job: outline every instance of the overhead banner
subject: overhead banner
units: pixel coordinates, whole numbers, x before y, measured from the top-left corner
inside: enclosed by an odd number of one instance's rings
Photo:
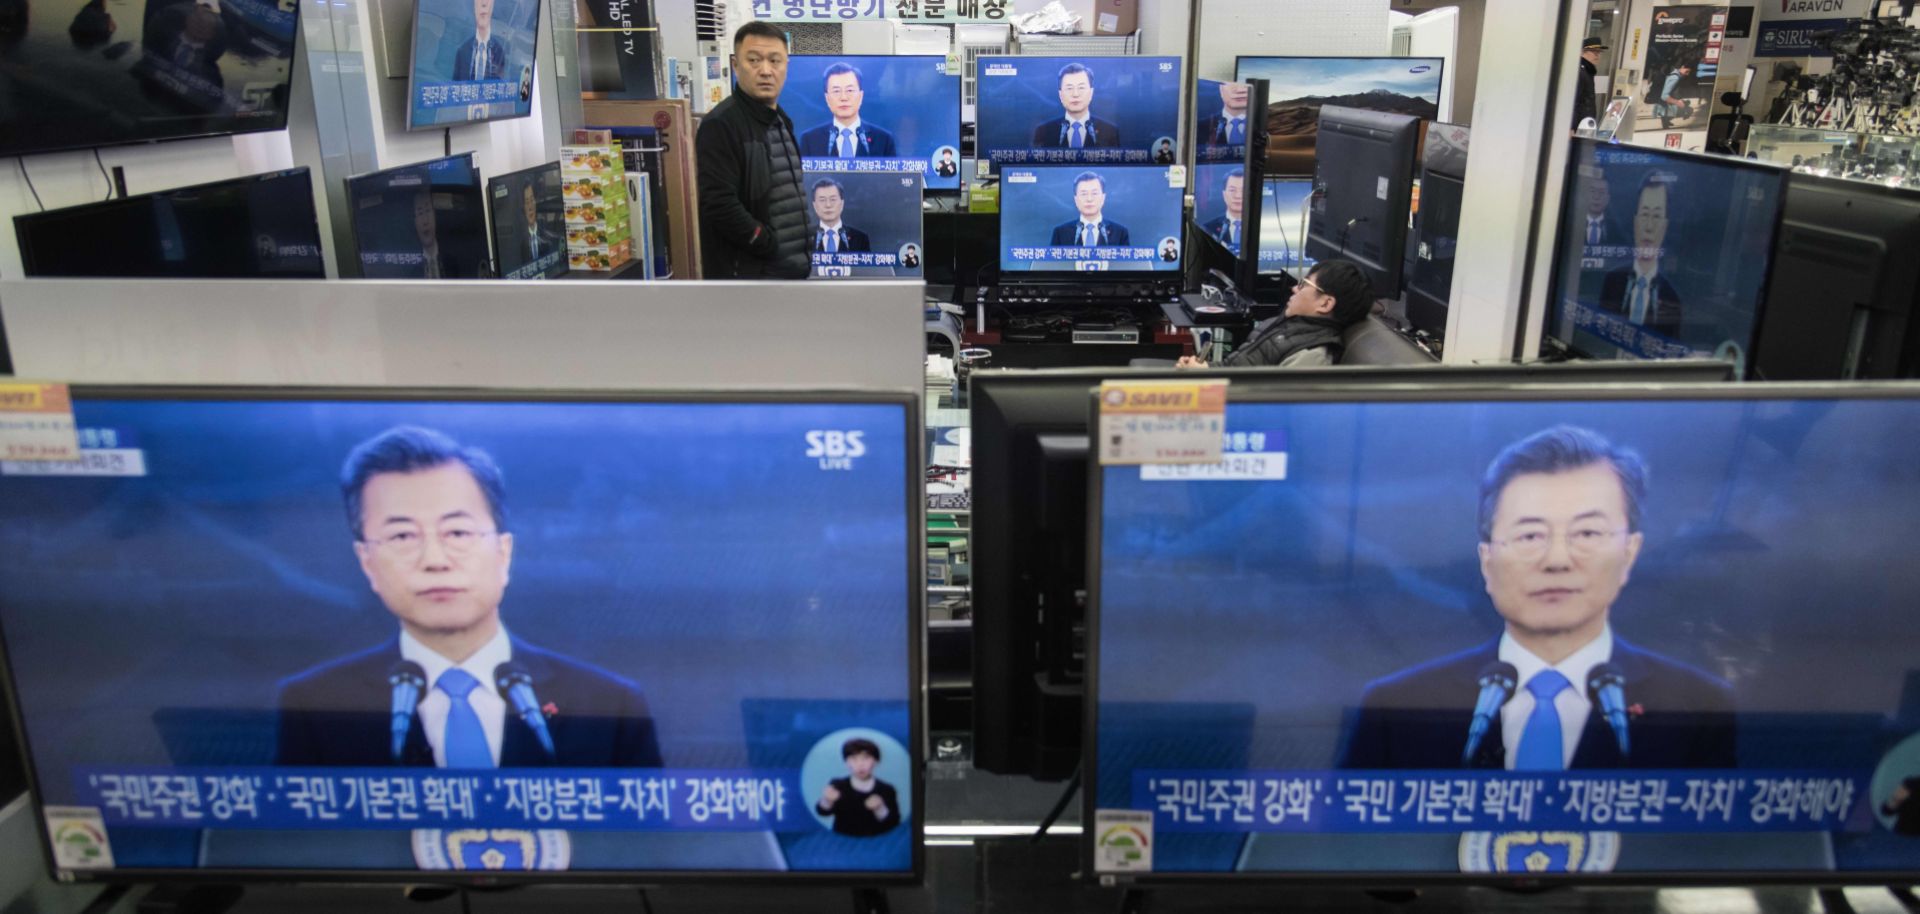
[[[1679,6],[1654,9],[1651,23],[1646,72],[1641,91],[1641,125],[1647,127],[1657,124],[1661,129],[1676,130],[1704,128],[1709,117],[1710,101],[1719,66],[1729,14],[1725,6]]]
[[[838,22],[891,19],[914,23],[1007,22],[1013,13],[1011,0],[752,0],[751,11],[754,19],[778,22]]]
[[[1873,15],[1874,0],[1761,0],[1758,8],[1762,22],[1862,18]]]
[[[1831,36],[1851,26],[1857,20],[1849,19],[1811,19],[1761,23],[1754,53],[1755,57],[1833,57],[1829,44]]]

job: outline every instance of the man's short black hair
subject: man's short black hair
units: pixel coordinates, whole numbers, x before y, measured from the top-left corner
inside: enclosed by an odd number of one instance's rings
[[[840,75],[849,74],[855,75],[857,87],[864,89],[864,78],[858,69],[845,62],[836,62],[825,70],[823,74],[823,90],[824,92],[832,77]]]
[[[1571,471],[1603,463],[1611,467],[1620,482],[1626,509],[1629,532],[1639,532],[1642,521],[1642,503],[1646,495],[1648,470],[1644,460],[1633,450],[1617,446],[1596,432],[1575,426],[1561,425],[1541,431],[1508,446],[1490,464],[1481,482],[1478,520],[1480,541],[1491,542],[1493,517],[1500,496],[1515,477],[1530,474],[1552,474]]]
[[[1076,74],[1086,74],[1090,85],[1092,78],[1091,69],[1080,63],[1075,62],[1065,65],[1059,72],[1056,87],[1068,76]]]
[[[1234,167],[1226,176],[1226,180],[1237,179],[1241,179],[1244,181],[1245,175],[1245,171],[1244,167]]]
[[[755,20],[744,24],[735,32],[733,46],[736,51],[746,37],[761,37],[780,41],[784,46],[787,42],[787,36],[777,28],[763,21]]]
[[[1077,190],[1080,185],[1088,181],[1094,181],[1099,183],[1103,194],[1106,190],[1104,179],[1099,173],[1090,170],[1082,172],[1074,178],[1073,185],[1073,190],[1077,195]]]
[[[815,199],[819,190],[826,187],[831,187],[837,191],[844,200],[846,194],[843,185],[835,179],[829,178],[824,178],[815,182],[808,191],[808,198],[810,202]]]
[[[880,749],[876,743],[868,739],[856,737],[848,740],[843,744],[842,751],[843,760],[851,757],[856,754],[864,753],[874,758],[877,763],[882,757]]]
[[[484,494],[496,529],[505,533],[508,527],[503,474],[490,455],[476,447],[464,447],[442,432],[418,427],[402,426],[390,429],[356,446],[347,457],[341,472],[341,485],[349,526],[356,540],[364,540],[362,512],[364,489],[371,478],[379,474],[420,472],[455,463],[464,465]]]
[[[1344,328],[1366,319],[1373,307],[1374,299],[1372,284],[1366,272],[1354,262],[1342,260],[1321,261],[1309,274],[1309,278],[1325,293],[1333,296],[1336,301],[1331,317]]]

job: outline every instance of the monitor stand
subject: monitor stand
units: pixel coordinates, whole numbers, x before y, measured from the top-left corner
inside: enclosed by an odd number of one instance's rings
[[[244,888],[238,885],[222,884],[161,884],[153,887],[138,903],[136,910],[141,914],[223,914],[235,906],[244,895]]]

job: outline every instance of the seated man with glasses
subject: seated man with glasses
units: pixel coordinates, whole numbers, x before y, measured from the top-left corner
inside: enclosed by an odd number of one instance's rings
[[[1608,616],[1643,547],[1642,512],[1648,471],[1639,456],[1586,429],[1560,425],[1511,444],[1492,461],[1480,485],[1478,558],[1487,593],[1504,623],[1504,633],[1494,641],[1370,683],[1345,741],[1342,767],[1353,769],[1454,769],[1558,770],[1608,768],[1669,769],[1732,768],[1736,766],[1734,702],[1729,684],[1701,671],[1633,645],[1613,633]]]
[[[281,683],[277,763],[292,766],[413,766],[467,769],[540,767],[655,768],[663,766],[646,700],[634,683],[588,664],[538,648],[506,632],[499,615],[516,542],[508,529],[503,474],[489,455],[432,430],[400,426],[362,443],[347,457],[340,480],[355,554],[372,590],[400,624],[396,637],[358,653],[322,665]]]

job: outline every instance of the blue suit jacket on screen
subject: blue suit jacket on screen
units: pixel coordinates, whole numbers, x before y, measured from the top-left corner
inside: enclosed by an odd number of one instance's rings
[[[896,156],[896,147],[894,138],[888,130],[863,122],[856,132],[857,148],[856,157],[871,157],[890,158]],[[831,122],[808,129],[798,136],[802,157],[836,157],[834,125]]]
[[[1051,245],[1057,247],[1079,247],[1080,220],[1076,219],[1055,227],[1051,236]],[[1100,246],[1127,246],[1130,242],[1129,230],[1124,226],[1105,219],[1101,223],[1101,235]]]
[[[1616,635],[1611,659],[1624,675],[1626,703],[1642,711],[1629,717],[1630,757],[1621,757],[1614,733],[1597,707],[1588,718],[1571,763],[1572,769],[1689,769],[1737,767],[1735,721],[1732,689],[1722,680],[1673,660],[1628,644]],[[1368,686],[1357,718],[1348,732],[1341,765],[1345,769],[1459,769],[1478,692],[1477,678],[1482,668],[1498,659],[1498,640],[1377,680]],[[1497,714],[1468,768],[1501,769],[1505,764],[1502,723]]]
[[[496,37],[490,34],[487,43],[487,61],[485,71],[481,73],[474,73],[473,62],[477,48],[477,38],[470,38],[461,44],[455,53],[454,81],[467,81],[503,78],[505,69],[507,52],[502,42]]]
[[[662,768],[654,727],[644,696],[633,682],[588,664],[512,639],[512,660],[527,670],[538,702],[553,709],[546,721],[556,752],[549,758],[531,728],[508,708],[500,758],[500,767]],[[401,659],[397,636],[383,644],[298,674],[280,684],[277,764],[288,766],[434,766],[434,758],[419,717],[415,714],[400,760],[391,755],[391,667]]]

